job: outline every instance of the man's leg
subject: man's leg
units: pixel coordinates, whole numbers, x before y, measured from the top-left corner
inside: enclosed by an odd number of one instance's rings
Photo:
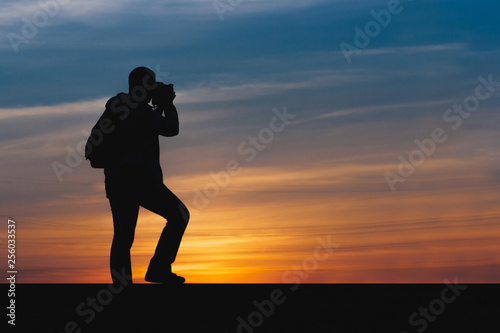
[[[113,219],[114,235],[111,248],[110,261],[110,266],[114,285],[115,284],[124,284],[123,280],[132,283],[132,276],[130,250],[133,243],[139,208],[138,202],[128,198],[109,198]],[[123,278],[119,279],[115,276],[120,276]]]
[[[189,213],[186,207],[177,196],[170,191],[164,184],[148,191],[141,196],[140,205],[149,210],[165,218],[167,222],[162,232],[153,257],[148,268],[148,273],[159,276],[165,276],[171,273],[171,265],[175,260],[181,240],[189,220]]]

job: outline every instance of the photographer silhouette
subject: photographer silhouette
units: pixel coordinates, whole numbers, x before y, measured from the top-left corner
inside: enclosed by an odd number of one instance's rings
[[[114,235],[111,248],[110,261],[113,283],[123,283],[123,276],[128,283],[132,283],[132,276],[130,250],[133,243],[139,208],[141,206],[165,218],[167,222],[160,236],[154,255],[150,261],[145,278],[148,282],[179,284],[185,282],[184,278],[172,273],[171,266],[174,261],[189,219],[189,213],[186,207],[163,183],[163,176],[159,160],[159,136],[176,136],[179,132],[179,124],[177,110],[173,103],[175,96],[173,86],[157,82],[153,71],[144,67],[138,67],[129,74],[129,94],[121,93],[106,102],[106,110],[98,123],[94,128],[87,147],[89,153],[94,152],[97,157],[100,148],[107,150],[97,158],[89,157],[93,167],[104,167],[106,195],[110,203],[113,221]],[[117,273],[122,276],[121,282],[115,277]],[[99,143],[92,146],[91,140],[93,134],[94,141]],[[100,135],[100,141],[96,140],[96,135]],[[99,134],[96,128],[102,130]]]

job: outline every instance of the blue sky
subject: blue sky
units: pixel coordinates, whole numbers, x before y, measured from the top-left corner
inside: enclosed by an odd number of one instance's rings
[[[31,22],[41,7],[37,1],[0,1],[0,89],[1,215],[22,218],[36,230],[46,225],[68,228],[64,221],[67,217],[92,231],[91,214],[109,214],[102,191],[102,173],[83,162],[59,181],[52,167],[53,161],[64,163],[68,146],[75,150],[99,116],[107,99],[127,89],[127,77],[132,68],[143,65],[165,73],[162,81],[175,84],[181,127],[180,137],[162,141],[162,163],[167,184],[193,207],[193,189],[210,182],[209,172],[221,171],[230,158],[245,162],[236,147],[268,125],[275,108],[297,115],[295,119],[245,167],[246,175],[240,177],[199,213],[199,221],[210,218],[210,211],[237,204],[250,209],[274,200],[278,206],[321,204],[321,224],[295,223],[313,236],[337,226],[328,215],[361,222],[357,202],[382,212],[372,214],[375,221],[405,220],[415,217],[436,219],[479,214],[496,214],[497,191],[500,184],[498,116],[499,88],[455,132],[443,120],[444,111],[473,93],[480,76],[500,82],[500,24],[497,16],[500,6],[496,1],[401,1],[398,12],[348,64],[339,45],[343,42],[354,45],[355,27],[363,28],[374,19],[370,12],[385,10],[391,1],[243,1],[219,18],[212,1],[92,1],[73,0],[59,6],[56,14],[15,52],[8,37],[11,32],[22,36],[23,18]],[[415,147],[414,140],[428,138],[435,127],[443,127],[450,138],[406,181],[398,184],[398,192],[390,193],[383,172],[398,170],[398,155],[407,156]],[[444,200],[442,205],[424,209],[418,204],[446,197],[436,191],[464,192],[473,190],[485,195],[474,194],[477,205],[465,198]],[[235,234],[244,231],[244,221],[235,224]],[[264,227],[274,217],[267,215],[261,218]],[[484,265],[498,265],[491,257]],[[62,243],[63,233],[52,240]],[[423,250],[417,262],[430,253]],[[466,267],[478,257],[456,267]],[[467,211],[456,211],[457,203]],[[27,249],[25,255],[38,258]],[[50,271],[46,280],[55,279]],[[486,235],[491,224],[482,229]],[[266,178],[274,173],[276,180]]]

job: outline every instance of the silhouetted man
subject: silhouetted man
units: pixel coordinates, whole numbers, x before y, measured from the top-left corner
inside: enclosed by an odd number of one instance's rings
[[[114,284],[121,282],[115,277],[116,273],[124,274],[132,284],[132,277],[130,251],[133,241],[140,206],[145,208],[165,218],[167,222],[162,232],[153,257],[150,262],[145,278],[148,282],[171,283],[183,283],[185,279],[171,272],[171,265],[174,261],[189,218],[189,212],[185,206],[163,183],[163,177],[159,159],[159,136],[176,136],[180,130],[177,111],[173,103],[175,96],[173,85],[166,85],[157,82],[154,72],[144,67],[138,67],[129,74],[129,94],[121,93],[109,100],[105,106],[112,122],[106,127],[119,140],[114,144],[113,153],[108,157],[112,160],[104,166],[106,195],[109,200],[113,217],[114,235],[111,248],[110,265]],[[149,105],[152,100],[154,106]]]

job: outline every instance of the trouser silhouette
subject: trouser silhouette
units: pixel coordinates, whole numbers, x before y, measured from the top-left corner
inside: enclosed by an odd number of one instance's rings
[[[110,261],[111,272],[124,272],[132,282],[130,250],[133,243],[139,210],[141,206],[165,218],[167,222],[160,236],[154,255],[149,264],[148,271],[159,275],[171,273],[171,265],[175,260],[181,240],[189,219],[189,213],[185,205],[163,183],[152,186],[143,186],[115,192],[107,186],[107,195],[110,202],[113,220],[114,234],[111,250]],[[113,283],[119,283],[112,273]]]

